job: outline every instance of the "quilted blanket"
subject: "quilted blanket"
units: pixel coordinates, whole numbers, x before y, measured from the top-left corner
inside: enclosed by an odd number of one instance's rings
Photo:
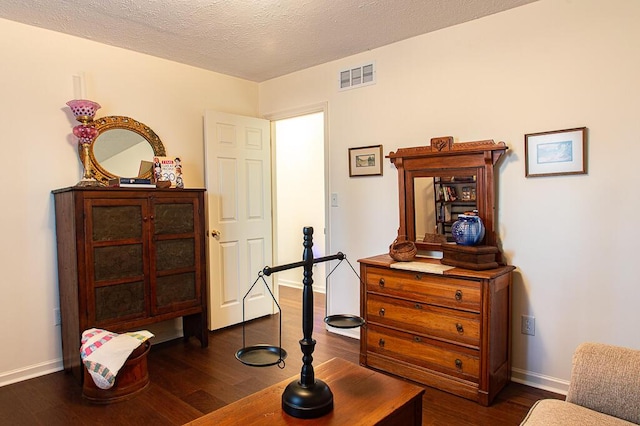
[[[80,352],[82,361],[84,365],[87,369],[97,387],[101,389],[109,389],[114,386],[117,373],[124,364],[131,353],[144,342],[155,335],[145,330],[120,334],[101,329],[92,328],[84,331],[82,335]]]

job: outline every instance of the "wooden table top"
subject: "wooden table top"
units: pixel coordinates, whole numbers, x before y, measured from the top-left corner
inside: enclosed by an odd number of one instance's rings
[[[323,380],[331,388],[334,398],[334,410],[327,415],[313,419],[299,419],[286,414],[281,407],[282,394],[286,386],[294,380],[299,379],[299,375],[281,382],[201,417],[187,424],[192,426],[199,425],[215,425],[219,426],[232,425],[308,425],[372,425],[392,415],[410,403],[420,402],[425,389],[408,382],[379,373],[338,358],[334,358],[314,368],[316,378]]]

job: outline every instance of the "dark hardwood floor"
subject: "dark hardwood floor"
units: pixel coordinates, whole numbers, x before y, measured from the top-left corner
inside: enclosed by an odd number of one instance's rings
[[[180,425],[192,420],[280,381],[299,374],[302,365],[299,341],[302,337],[301,322],[301,289],[282,288],[280,292],[280,305],[283,311],[282,345],[288,353],[285,368],[273,367],[247,367],[235,359],[235,352],[242,347],[242,326],[211,332],[209,348],[201,349],[198,341],[194,339],[187,341],[181,339],[154,345],[148,356],[148,365],[151,382],[148,388],[131,400],[102,406],[89,403],[81,397],[82,389],[69,373],[59,372],[0,388],[0,425],[137,425]],[[562,396],[511,382],[498,396],[490,407],[483,407],[473,402],[427,387],[423,401],[423,425],[518,425],[534,402],[543,398],[565,399]],[[314,337],[317,342],[313,356],[315,366],[336,356],[358,364],[359,341],[327,332],[324,327],[324,295],[315,295]],[[278,345],[278,316],[251,321],[245,328],[247,346],[262,343]]]

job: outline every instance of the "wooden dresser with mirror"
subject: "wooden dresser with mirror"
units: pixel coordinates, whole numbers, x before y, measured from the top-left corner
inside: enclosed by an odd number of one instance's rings
[[[430,146],[399,149],[388,156],[398,170],[400,226],[398,234],[407,236],[419,248],[418,257],[411,262],[396,262],[387,254],[360,259],[361,279],[361,314],[367,325],[361,329],[360,364],[409,379],[487,405],[510,380],[511,358],[511,291],[513,266],[503,264],[499,251],[495,248],[496,268],[477,270],[443,265],[435,254],[454,243],[440,243],[448,240],[446,223],[453,220],[440,214],[441,206],[446,203],[437,194],[440,186],[456,184],[456,193],[464,188],[469,194],[461,205],[464,210],[477,210],[487,230],[479,251],[496,247],[495,224],[494,167],[507,148],[505,144],[486,141],[455,143],[451,137],[432,139]]]

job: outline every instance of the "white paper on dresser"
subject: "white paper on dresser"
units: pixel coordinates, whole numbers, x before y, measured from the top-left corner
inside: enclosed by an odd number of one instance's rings
[[[446,271],[455,268],[451,266],[439,264],[420,262],[413,261],[415,262],[399,262],[393,263],[389,266],[393,269],[397,269],[413,271],[421,272],[438,274],[442,274]]]

